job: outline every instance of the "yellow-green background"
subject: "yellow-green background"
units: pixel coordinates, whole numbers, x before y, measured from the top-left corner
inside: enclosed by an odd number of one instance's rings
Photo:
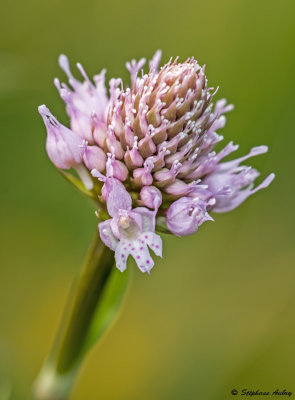
[[[144,56],[150,57],[157,48],[163,49],[163,61],[178,55],[183,59],[193,55],[203,64],[207,63],[207,75],[212,86],[221,86],[216,98],[223,96],[236,105],[223,132],[226,143],[230,140],[240,144],[238,155],[244,154],[254,145],[269,144],[269,153],[251,161],[265,175],[274,171],[277,177],[270,188],[259,193],[233,212],[215,216],[216,223],[205,223],[197,234],[184,238],[164,237],[164,259],[158,259],[150,277],[134,270],[131,288],[119,319],[111,331],[86,359],[73,391],[72,400],[152,400],[231,399],[231,389],[291,390],[295,399],[295,317],[294,180],[295,110],[294,87],[295,56],[294,52],[295,8],[293,0],[210,0],[162,1],[32,0],[1,0],[0,101],[1,221],[0,225],[1,261],[0,296],[0,370],[2,393],[8,380],[13,384],[13,399],[26,400],[32,382],[52,342],[73,277],[77,273],[96,223],[93,206],[60,177],[47,158],[45,151],[45,130],[36,106],[45,103],[63,122],[67,121],[63,106],[52,81],[55,76],[65,79],[57,64],[58,55],[65,52],[74,63],[80,60],[91,76],[106,67],[108,71],[107,78],[122,76],[126,81],[125,61]]]

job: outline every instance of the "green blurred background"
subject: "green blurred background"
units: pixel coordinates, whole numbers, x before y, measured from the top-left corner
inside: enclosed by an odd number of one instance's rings
[[[294,123],[295,5],[293,0],[247,0],[125,1],[1,0],[0,73],[1,186],[0,373],[0,397],[9,383],[13,385],[13,399],[26,400],[31,385],[52,342],[73,278],[78,271],[96,224],[93,206],[62,179],[50,163],[45,152],[45,129],[36,108],[45,102],[63,123],[67,121],[63,105],[52,82],[55,76],[65,79],[57,64],[58,54],[66,52],[73,64],[80,60],[91,76],[106,66],[109,78],[121,76],[127,81],[124,63],[132,58],[151,57],[156,49],[163,49],[163,62],[178,54],[182,60],[193,55],[203,64],[207,63],[207,75],[212,86],[221,86],[216,98],[224,96],[236,106],[223,131],[225,142],[232,140],[241,145],[238,154],[245,154],[253,145],[268,144],[270,152],[251,161],[265,176],[274,170],[277,176],[270,188],[259,193],[233,212],[215,216],[216,223],[205,223],[198,233],[186,238],[164,237],[164,259],[158,261],[150,277],[134,269],[132,284],[119,319],[113,328],[87,357],[74,388],[72,400],[151,400],[230,399],[232,389],[291,390],[295,398],[294,362],[295,308],[294,189]]]

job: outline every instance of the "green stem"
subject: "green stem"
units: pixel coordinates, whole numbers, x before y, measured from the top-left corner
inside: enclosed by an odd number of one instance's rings
[[[105,246],[101,241],[97,230],[95,236],[87,254],[82,271],[76,283],[68,305],[54,345],[51,353],[39,375],[34,386],[34,395],[36,400],[64,400],[68,399],[81,360],[83,356],[83,346],[87,335],[96,309],[98,305],[111,272],[114,262],[114,253]]]

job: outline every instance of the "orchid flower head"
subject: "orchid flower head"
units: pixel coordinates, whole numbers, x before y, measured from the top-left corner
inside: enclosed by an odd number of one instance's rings
[[[217,90],[209,86],[204,67],[192,57],[183,62],[172,58],[160,68],[161,53],[159,49],[148,63],[145,58],[127,62],[126,67],[130,75],[130,85],[125,86],[121,78],[112,78],[107,86],[104,69],[91,79],[80,63],[76,63],[82,80],[74,78],[68,58],[64,55],[59,56],[59,64],[68,79],[68,83],[62,83],[56,78],[54,82],[65,105],[70,127],[62,126],[44,105],[38,108],[47,129],[46,149],[50,160],[61,170],[75,168],[88,194],[97,199],[98,207],[104,211],[102,218],[110,218],[99,223],[100,236],[104,243],[115,252],[116,265],[122,272],[126,267],[128,255],[132,255],[142,272],[149,272],[154,264],[149,252],[151,248],[157,256],[162,256],[162,241],[156,229],[179,236],[194,234],[204,222],[212,219],[210,212],[227,212],[236,208],[251,195],[268,186],[275,176],[271,174],[259,185],[254,188],[254,182],[260,173],[253,168],[241,164],[251,156],[267,153],[267,146],[254,147],[247,156],[228,161],[223,161],[239,148],[231,141],[217,153],[216,147],[224,138],[219,132],[226,125],[226,114],[234,109],[224,98],[214,102]],[[94,184],[96,179],[104,184]]]

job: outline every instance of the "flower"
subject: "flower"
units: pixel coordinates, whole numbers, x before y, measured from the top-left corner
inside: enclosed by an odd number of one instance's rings
[[[196,232],[201,224],[212,219],[209,212],[226,212],[232,210],[242,203],[246,198],[269,185],[275,174],[270,175],[254,189],[254,181],[259,174],[254,168],[239,165],[250,156],[266,153],[267,146],[254,147],[248,155],[226,163],[222,160],[239,147],[231,142],[216,154],[214,147],[224,138],[216,132],[225,126],[226,121],[225,114],[233,109],[224,99],[217,101],[214,108],[212,100],[217,91],[208,86],[204,70],[193,57],[181,62],[172,59],[159,70],[161,52],[157,51],[149,64],[149,72],[143,73],[145,59],[125,63],[131,77],[131,86],[124,87],[121,79],[110,79],[108,94],[105,84],[105,69],[91,81],[79,62],[77,66],[84,79],[82,83],[73,76],[66,56],[61,55],[58,62],[68,77],[69,86],[55,79],[55,85],[65,103],[71,129],[66,128],[57,121],[43,105],[39,109],[47,128],[47,151],[50,159],[60,169],[75,168],[85,186],[97,200],[98,207],[105,210],[111,218],[99,223],[99,229],[103,242],[115,252],[116,264],[120,270],[126,269],[126,261],[130,253],[137,260],[145,258],[146,262],[136,262],[142,271],[150,271],[153,262],[149,255],[148,246],[160,255],[151,245],[156,243],[160,250],[160,238],[155,233],[155,222],[158,229],[183,237]],[[102,184],[95,182],[96,177]],[[100,213],[101,218],[106,218]]]
[[[128,256],[132,255],[136,263],[141,271],[150,273],[153,266],[154,262],[149,253],[148,246],[153,250],[156,255],[162,257],[162,241],[160,236],[155,233],[155,213],[144,207],[132,209],[132,201],[131,197],[122,184],[115,178],[107,178],[105,183],[110,187],[106,203],[108,212],[112,218],[98,224],[101,240],[110,248],[115,251],[115,259],[117,268],[123,272],[126,268]]]
[[[222,163],[217,165],[215,171],[208,175],[203,181],[204,183],[208,185],[208,189],[212,194],[215,200],[213,207],[211,207],[212,211],[220,213],[231,211],[237,207],[250,196],[260,190],[269,186],[275,176],[272,172],[260,185],[253,189],[253,182],[259,175],[258,171],[251,167],[244,166],[240,166],[241,162],[253,156],[265,153],[269,149],[265,146],[253,147],[249,154],[245,156],[232,161]]]
[[[82,149],[83,145],[83,140],[74,132],[60,124],[45,105],[41,105],[38,109],[42,117],[47,128],[48,133],[46,143],[46,150],[50,159],[57,168],[66,169],[80,165],[82,163],[83,153]]]
[[[157,211],[159,208],[162,202],[162,195],[160,191],[160,190],[153,186],[145,186],[141,189],[140,194],[140,203],[141,203],[147,207],[148,207]]]
[[[184,236],[192,234],[196,232],[201,224],[206,221],[209,220],[213,221],[213,218],[208,214],[206,209],[209,203],[197,197],[182,197],[174,202],[169,208],[166,216],[168,229],[174,234],[178,236]]]
[[[73,92],[65,83],[61,84],[57,78],[53,81],[66,105],[66,111],[70,118],[71,129],[91,144],[95,144],[94,136],[98,135],[100,136],[102,131],[106,130],[106,117],[107,107],[109,103],[104,82],[105,82],[105,70],[104,70],[93,78],[95,83],[95,86],[88,77],[80,63],[76,64],[85,80],[82,83],[73,76],[71,72],[68,59],[64,54],[59,57],[59,64],[68,77],[70,86],[73,88]]]

